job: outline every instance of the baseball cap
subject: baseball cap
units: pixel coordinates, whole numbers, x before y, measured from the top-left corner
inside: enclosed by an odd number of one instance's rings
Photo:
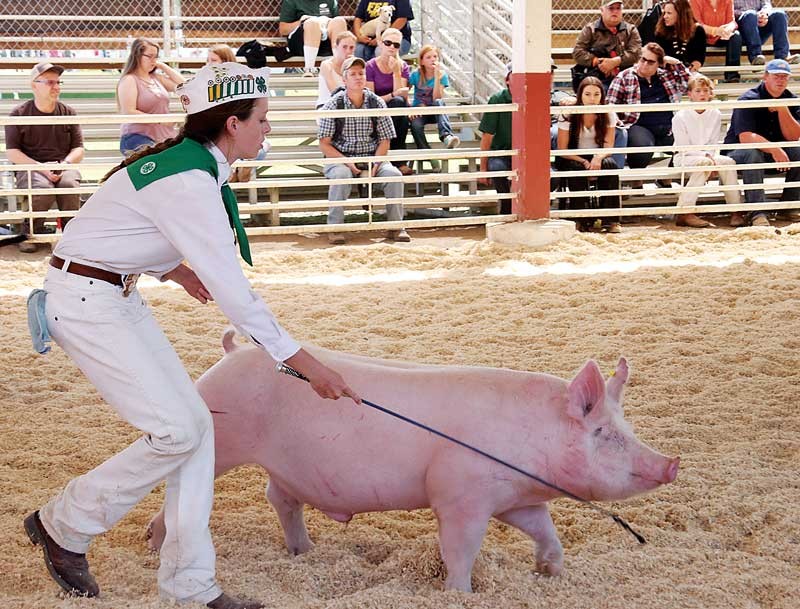
[[[247,99],[255,99],[269,96],[268,82],[270,71],[267,67],[253,69],[231,61],[219,64],[206,65],[197,72],[194,78],[176,88],[182,105],[187,114],[191,115],[229,102]]]
[[[31,73],[31,80],[35,79],[43,73],[50,71],[54,71],[61,75],[65,71],[64,67],[59,65],[55,65],[49,62],[42,62],[37,64],[32,68]]]
[[[606,8],[616,4],[624,5],[623,4],[622,0],[608,0],[610,1],[603,2],[600,7],[604,7]]]
[[[342,64],[342,72],[349,70],[354,65],[359,65],[363,68],[366,64],[363,58],[355,56],[351,56],[344,60]]]
[[[504,77],[507,78],[513,71],[512,66],[512,62],[508,62],[505,66]]]
[[[765,68],[765,72],[771,74],[782,74],[791,75],[791,66],[786,60],[782,59],[773,59],[766,64]]]

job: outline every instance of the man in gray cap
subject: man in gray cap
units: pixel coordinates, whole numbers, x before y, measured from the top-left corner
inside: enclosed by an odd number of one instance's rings
[[[79,163],[85,155],[80,125],[48,124],[33,125],[5,125],[5,136],[8,160],[15,164],[43,164],[40,171],[17,171],[16,188],[30,188],[48,190],[48,194],[34,195],[31,199],[32,211],[46,211],[56,204],[59,211],[78,210],[80,202],[80,194],[57,194],[58,189],[79,187],[81,174],[75,170],[59,170],[46,167],[47,163]],[[11,111],[10,116],[44,116],[51,117],[77,114],[73,109],[59,101],[62,74],[65,68],[48,62],[41,62],[31,70],[31,83],[33,99],[20,104]],[[24,241],[18,246],[23,253],[36,251],[35,243]],[[44,228],[44,219],[35,219],[33,225],[34,233],[42,233]],[[26,221],[21,231],[27,235],[30,227]],[[62,218],[62,226],[68,222],[69,218]]]
[[[772,142],[800,140],[800,106],[780,106],[752,108],[746,107],[734,109],[724,142],[728,144],[741,143],[759,143],[762,147],[751,149],[737,149],[727,153],[739,164],[783,163],[800,161],[800,147],[773,147]],[[797,97],[788,88],[791,72],[791,65],[785,59],[774,59],[766,64],[762,82],[742,95],[739,100],[793,99]],[[741,171],[744,184],[763,184],[765,171],[761,169],[746,169]],[[745,202],[750,203],[765,202],[764,189],[745,190]],[[781,201],[796,201],[800,196],[800,187],[785,187],[781,197]],[[750,220],[753,226],[769,226],[769,221],[764,212],[758,211],[751,214]],[[790,182],[800,181],[800,167],[778,168],[786,173],[785,181]],[[782,219],[793,221],[798,219],[797,211],[783,210],[777,215]],[[731,219],[731,226],[741,226],[746,222],[740,214],[734,214]]]

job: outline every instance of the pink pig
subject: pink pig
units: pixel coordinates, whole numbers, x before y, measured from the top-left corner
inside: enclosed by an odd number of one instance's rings
[[[226,354],[197,381],[198,389],[213,414],[216,439],[216,476],[242,464],[261,464],[270,475],[266,496],[278,514],[290,553],[299,554],[313,549],[303,519],[303,505],[309,504],[341,523],[362,512],[431,508],[438,519],[440,551],[447,570],[446,589],[471,590],[471,570],[492,516],[522,531],[534,539],[536,570],[556,576],[563,567],[563,550],[546,504],[558,493],[495,462],[371,408],[343,399],[333,403],[320,399],[306,382],[277,372],[273,361],[259,348],[234,345],[232,329],[222,338]],[[626,359],[620,359],[615,373],[606,384],[596,362],[589,360],[571,382],[546,374],[476,367],[419,365],[368,358],[314,348],[311,353],[340,373],[361,396],[488,452],[587,500],[622,500],[676,480],[680,459],[664,457],[638,440],[622,414],[622,393],[629,374]],[[158,550],[163,539],[163,515],[158,513],[149,526],[150,547]]]

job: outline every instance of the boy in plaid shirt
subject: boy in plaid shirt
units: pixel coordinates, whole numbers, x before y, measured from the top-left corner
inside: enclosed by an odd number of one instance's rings
[[[318,133],[320,148],[325,157],[383,156],[388,153],[390,140],[396,136],[390,116],[365,117],[329,118],[320,118]],[[365,63],[363,59],[352,56],[342,63],[342,73],[346,89],[334,94],[322,109],[327,110],[366,108],[387,108],[382,99],[366,88]],[[349,163],[325,165],[324,173],[328,179],[344,179],[362,175],[367,163]],[[402,175],[399,169],[386,162],[372,164],[372,176],[383,177],[396,177]],[[352,184],[336,184],[329,187],[329,202],[347,200]],[[380,184],[387,198],[399,198],[403,196],[404,186],[401,181]],[[388,203],[386,207],[387,221],[401,221],[404,215],[402,203]],[[343,206],[330,206],[327,224],[342,224],[344,220]],[[388,230],[389,240],[408,242],[411,238],[405,230]],[[329,236],[330,244],[345,244],[344,234],[332,232]]]

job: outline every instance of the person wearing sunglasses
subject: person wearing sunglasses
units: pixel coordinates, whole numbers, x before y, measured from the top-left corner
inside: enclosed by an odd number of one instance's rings
[[[43,164],[42,171],[16,171],[16,187],[39,189],[45,194],[31,196],[32,211],[46,211],[55,204],[60,211],[79,210],[80,194],[55,194],[65,188],[76,188],[80,186],[80,173],[75,169],[59,170],[55,168],[46,168],[46,164],[57,163],[78,163],[83,159],[84,153],[81,126],[76,124],[67,125],[42,124],[38,125],[5,125],[5,136],[8,161],[14,164]],[[10,116],[60,116],[77,114],[72,108],[59,101],[64,67],[42,61],[31,70],[31,86],[34,97],[12,109]],[[30,241],[22,241],[18,246],[21,252],[31,253],[36,251],[37,245]],[[33,234],[44,232],[45,219],[41,218],[33,221]],[[22,225],[22,235],[30,235],[30,224],[26,221]],[[62,226],[66,226],[70,218],[61,218]]]
[[[410,72],[409,67],[399,55],[402,44],[402,33],[394,28],[388,28],[381,34],[380,50],[379,55],[366,63],[366,87],[381,97],[389,108],[409,108],[408,97],[409,90],[408,83]],[[410,124],[409,116],[392,116],[396,137],[390,141],[390,149],[397,150],[405,150],[407,136]],[[410,175],[414,171],[405,160],[394,163],[403,175]]]
[[[411,28],[409,22],[414,19],[413,9],[409,0],[360,0],[354,14],[353,31],[357,38],[357,43],[354,55],[368,61],[374,57],[379,52],[380,38],[367,36],[360,30],[363,24],[378,17],[383,6],[393,6],[394,10],[389,27],[395,28],[401,31],[402,37],[400,52],[401,56],[408,54],[411,47]]]
[[[690,74],[687,68],[678,59],[666,56],[662,47],[656,43],[645,44],[640,58],[636,65],[621,72],[611,83],[608,90],[607,101],[609,105],[621,104],[660,103],[678,103],[687,91]],[[621,112],[620,117],[624,126],[628,129],[628,147],[633,148],[645,146],[669,146],[673,144],[672,119],[674,113],[670,110],[664,111],[632,112]],[[636,169],[647,167],[653,156],[653,152],[630,153],[627,156],[629,168]],[[670,187],[671,181],[658,181],[659,186]]]

